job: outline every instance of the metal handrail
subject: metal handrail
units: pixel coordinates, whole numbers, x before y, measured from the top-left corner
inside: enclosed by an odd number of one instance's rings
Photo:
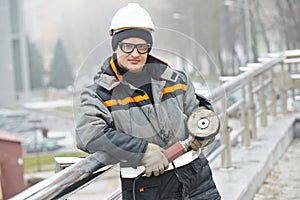
[[[53,176],[42,181],[34,185],[26,190],[11,198],[11,200],[32,200],[65,199],[81,188],[85,187],[87,185],[97,177],[103,175],[111,169],[112,169],[113,165],[106,165],[99,161],[100,156],[98,152],[95,153],[57,173]]]
[[[207,156],[208,160],[211,162],[216,158],[221,155],[222,163],[222,167],[226,169],[232,168],[231,159],[231,141],[241,134],[245,139],[250,140],[250,132],[249,123],[252,124],[251,128],[252,132],[256,130],[256,116],[260,116],[261,118],[262,125],[266,125],[267,106],[274,106],[275,102],[273,98],[271,102],[272,103],[260,102],[260,107],[258,110],[253,101],[253,94],[257,92],[259,93],[262,100],[265,101],[264,96],[266,85],[270,86],[272,93],[274,85],[271,76],[271,81],[265,81],[263,75],[268,72],[272,73],[273,68],[279,64],[283,65],[286,63],[289,56],[294,59],[297,55],[288,53],[288,55],[282,54],[277,54],[275,58],[273,54],[266,63],[261,63],[261,67],[256,67],[252,70],[246,71],[236,77],[234,80],[226,82],[222,85],[215,89],[210,93],[210,97],[213,103],[220,102],[224,103],[225,94],[231,94],[239,90],[242,90],[242,99],[226,109],[225,113],[220,114],[223,120],[223,130],[221,136],[221,145]],[[105,166],[101,160],[97,152],[77,163],[59,172],[53,176],[40,182],[10,199],[14,200],[25,199],[30,200],[37,199],[41,200],[46,199],[64,199],[85,186],[97,177],[102,175],[112,169],[113,165]],[[241,109],[242,118],[244,125],[236,133],[238,134],[231,138],[230,133],[227,129],[228,123],[228,114],[233,112],[238,109]],[[108,200],[119,199],[121,190],[117,189],[110,195],[106,199]],[[260,78],[259,85],[252,89],[252,81],[256,78]],[[286,105],[286,99],[283,97],[283,113]],[[287,90],[281,89],[282,94],[285,98]],[[248,88],[249,98],[246,98],[246,88]],[[243,143],[246,147],[250,145],[250,141]],[[249,110],[251,113],[252,119],[249,121]],[[300,57],[300,52],[297,56]]]
[[[226,94],[230,94],[236,91],[241,88],[247,84],[254,78],[270,69],[276,65],[283,62],[285,58],[285,54],[281,54],[281,55],[277,57],[270,60],[269,62],[261,64],[261,67],[258,67],[253,70],[246,71],[235,77],[235,79],[231,81],[226,82],[210,92],[210,97],[214,102],[221,100],[224,96],[224,92]]]

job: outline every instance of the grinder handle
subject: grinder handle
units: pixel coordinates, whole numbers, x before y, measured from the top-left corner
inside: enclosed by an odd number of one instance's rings
[[[181,142],[177,142],[171,146],[164,151],[164,153],[169,162],[173,162],[174,160],[182,155],[187,151],[186,149]]]

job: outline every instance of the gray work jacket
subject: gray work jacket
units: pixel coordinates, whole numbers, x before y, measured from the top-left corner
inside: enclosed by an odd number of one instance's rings
[[[93,84],[85,88],[81,94],[81,102],[78,114],[76,118],[76,137],[77,147],[82,150],[89,153],[102,152],[101,162],[105,164],[111,164],[119,162],[125,166],[136,167],[141,164],[141,160],[146,149],[148,141],[164,148],[168,147],[180,140],[186,139],[189,134],[187,129],[186,122],[190,114],[200,106],[206,106],[201,104],[197,98],[194,88],[190,80],[185,73],[171,68],[164,62],[150,55],[149,54],[145,66],[151,76],[151,83],[153,102],[152,104],[146,92],[137,88],[123,80],[122,76],[116,68],[116,61],[113,56],[106,61],[95,77]],[[206,100],[204,104],[209,104]]]

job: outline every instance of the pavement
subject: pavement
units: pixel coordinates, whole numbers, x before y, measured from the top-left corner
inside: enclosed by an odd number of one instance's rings
[[[295,138],[283,156],[274,167],[263,184],[255,195],[254,200],[279,200],[283,199],[288,200],[300,200],[300,175],[299,171],[300,155],[300,138]]]
[[[290,154],[289,150],[287,150],[294,138],[297,138],[296,143],[297,143],[300,132],[297,123],[295,123],[299,116],[293,114],[281,115],[274,117],[268,117],[268,127],[258,127],[258,138],[251,141],[251,148],[244,148],[238,145],[231,149],[232,161],[232,169],[223,169],[219,158],[210,164],[213,170],[213,176],[223,199],[226,200],[253,200],[254,196],[258,200],[266,192],[260,191],[260,188],[268,187],[262,185],[276,164],[281,158],[283,155]],[[300,173],[295,173],[292,185],[299,185],[296,187],[288,187],[289,189],[294,190],[295,196],[299,198]],[[299,165],[299,150],[293,152],[297,155],[293,155],[298,159],[290,159],[288,166],[295,166]],[[281,198],[261,198],[265,200],[282,199],[290,199],[288,198]],[[275,197],[277,194],[276,187],[274,187],[274,193],[269,194]],[[287,170],[281,172],[285,174]]]

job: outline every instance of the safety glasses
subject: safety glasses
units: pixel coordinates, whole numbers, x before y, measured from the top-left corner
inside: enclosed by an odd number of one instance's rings
[[[137,48],[138,53],[140,54],[144,54],[148,52],[151,47],[151,44],[139,44],[125,43],[119,42],[118,44],[121,50],[125,53],[129,54],[133,52],[135,48],[136,50]]]

